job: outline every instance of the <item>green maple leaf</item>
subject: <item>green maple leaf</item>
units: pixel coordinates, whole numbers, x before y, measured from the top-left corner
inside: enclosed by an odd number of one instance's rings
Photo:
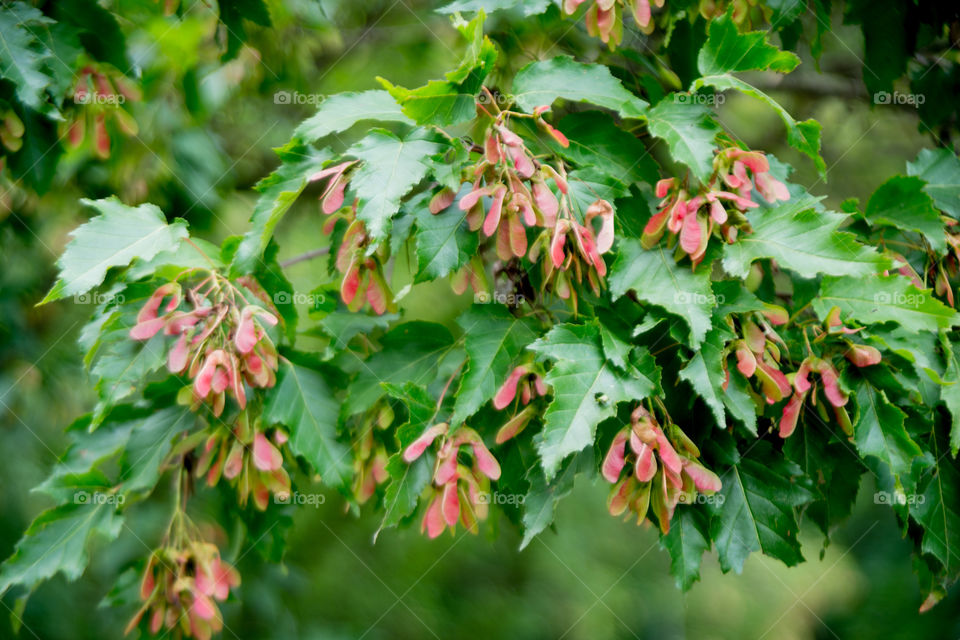
[[[360,122],[372,121],[383,122],[397,122],[410,125],[415,123],[403,113],[401,108],[388,92],[383,90],[371,90],[360,92],[348,92],[331,95],[321,102],[316,113],[298,126],[294,133],[294,137],[308,143],[317,141],[331,134],[345,131]]]
[[[441,151],[441,146],[423,131],[415,131],[403,139],[385,130],[375,128],[363,139],[348,149],[346,153],[364,161],[351,177],[350,187],[359,200],[356,217],[366,223],[367,232],[373,240],[382,240],[389,235],[391,218],[399,211],[401,199],[426,176],[430,168],[429,157]]]
[[[701,184],[707,183],[713,171],[714,150],[716,146],[715,138],[721,129],[713,118],[709,109],[703,105],[676,101],[666,97],[648,112],[648,124],[651,134],[665,141],[669,148],[671,157],[676,161],[686,165]]]
[[[663,308],[671,314],[682,317],[690,330],[690,346],[696,348],[701,344],[712,325],[710,317],[716,301],[712,291],[709,270],[703,269],[693,272],[687,267],[677,265],[672,256],[660,245],[649,250],[642,248],[639,239],[630,238],[621,242],[618,254],[610,270],[609,281],[612,296],[617,299],[632,290],[641,301]]]
[[[58,279],[40,304],[73,295],[84,294],[102,283],[109,268],[129,265],[134,259],[149,260],[159,252],[176,249],[181,240],[188,235],[185,221],[179,220],[169,225],[160,209],[150,203],[130,208],[115,198],[98,200],[80,200],[83,204],[96,209],[99,214],[73,231],[71,240],[57,263],[60,270]]]
[[[458,318],[458,323],[464,330],[466,350],[468,361],[458,387],[451,424],[458,425],[474,413],[486,402],[491,399],[506,379],[520,354],[537,336],[531,320],[514,317],[502,304],[473,305]]]
[[[597,64],[580,63],[568,56],[559,56],[548,60],[532,62],[517,72],[512,84],[512,95],[518,107],[529,113],[539,106],[552,105],[558,98],[574,102],[585,102],[610,109],[625,118],[642,118],[646,113],[648,103],[628,91],[618,79],[613,76],[607,67]]]
[[[546,375],[546,382],[553,387],[553,399],[544,414],[544,426],[537,440],[537,447],[547,481],[552,480],[563,460],[569,455],[592,445],[597,424],[616,414],[616,407],[620,402],[638,401],[656,392],[659,387],[659,369],[646,349],[636,348],[628,373],[621,373],[605,358],[597,325],[560,324],[555,326],[543,337],[529,347],[542,358],[553,360],[554,364]]]
[[[332,389],[320,372],[297,364],[285,362],[281,365],[276,386],[270,391],[264,404],[263,417],[268,424],[282,424],[290,430],[290,447],[294,454],[304,457],[327,485],[343,490],[351,478],[350,453],[349,448],[337,440],[337,428],[340,404],[333,395]]]
[[[798,537],[799,530],[796,509],[814,499],[813,494],[796,479],[802,475],[802,469],[771,449],[768,443],[760,441],[751,447],[749,454],[720,475],[723,487],[717,495],[724,497],[716,505],[710,531],[724,572],[733,570],[739,574],[749,553],[757,551],[778,559],[788,566],[794,566],[803,560]]]
[[[862,245],[852,234],[837,230],[848,216],[815,209],[820,199],[803,194],[769,209],[759,208],[748,212],[747,217],[753,229],[752,233],[741,235],[736,243],[724,245],[723,264],[724,270],[737,277],[746,278],[753,261],[768,258],[775,259],[780,267],[791,269],[807,279],[820,274],[860,276],[872,275],[892,266],[890,260],[881,256],[873,248]]]

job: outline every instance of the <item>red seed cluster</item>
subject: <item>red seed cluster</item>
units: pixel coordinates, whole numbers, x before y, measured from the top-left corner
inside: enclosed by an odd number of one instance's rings
[[[100,64],[88,64],[80,70],[72,92],[72,99],[77,108],[71,111],[63,125],[66,139],[70,148],[79,148],[88,136],[88,130],[92,135],[92,150],[99,158],[106,159],[111,155],[111,140],[107,125],[108,120],[112,120],[124,135],[130,136],[137,135],[138,127],[136,121],[121,105],[127,101],[139,101],[142,97],[139,89],[122,74],[106,65]]]
[[[769,203],[789,199],[789,193],[785,185],[770,175],[768,161],[763,153],[731,147],[718,152],[714,160],[714,170],[709,183],[696,194],[689,193],[676,178],[660,180],[656,186],[656,195],[660,200],[658,212],[650,218],[643,232],[642,245],[649,249],[656,245],[667,231],[672,241],[679,237],[679,250],[688,255],[695,266],[705,255],[709,239],[715,232],[730,244],[735,241],[739,230],[750,231],[744,211],[760,206],[751,199],[754,186]]]
[[[591,2],[586,14],[586,24],[588,33],[595,37],[599,36],[602,41],[613,48],[621,43],[623,35],[623,12],[628,6],[640,30],[649,35],[653,30],[653,24],[651,20],[651,7],[650,0],[590,0]],[[568,15],[573,15],[586,0],[563,0],[563,11]],[[654,4],[658,7],[664,7],[664,0],[654,0]]]
[[[428,490],[430,497],[420,529],[432,539],[442,534],[448,527],[453,531],[459,521],[469,532],[476,533],[478,521],[486,519],[490,502],[489,481],[499,479],[501,471],[499,464],[475,431],[463,425],[451,432],[447,423],[440,423],[430,427],[404,450],[403,459],[410,464],[418,459],[437,438],[441,438],[431,486]],[[469,449],[472,454],[472,465],[468,467],[460,462],[461,454]]]
[[[629,511],[638,518],[638,524],[645,520],[651,505],[663,533],[667,534],[675,507],[682,502],[691,503],[699,493],[711,495],[721,489],[721,480],[698,461],[700,451],[676,425],[669,424],[667,428],[673,439],[680,442],[676,447],[653,415],[640,405],[631,413],[631,424],[615,435],[602,464],[602,476],[614,485],[608,499],[608,508],[612,516],[619,516]]]
[[[177,338],[174,347],[168,351],[167,366],[172,373],[185,373],[193,380],[192,393],[188,398],[195,406],[208,401],[217,417],[223,412],[227,395],[232,396],[242,410],[247,405],[244,383],[256,388],[269,388],[275,384],[278,359],[276,348],[263,325],[275,326],[278,322],[276,316],[259,305],[251,304],[234,284],[216,272],[211,273],[198,284],[185,292],[179,282],[170,282],[159,287],[146,302],[137,316],[137,323],[130,331],[131,338],[142,341],[150,339],[162,330],[164,335]],[[181,310],[181,302],[186,302],[187,310]]]
[[[392,294],[384,276],[380,259],[375,255],[368,255],[370,241],[364,222],[356,218],[356,202],[344,208],[345,192],[350,180],[350,171],[359,161],[348,161],[323,169],[310,177],[309,181],[327,181],[320,198],[321,210],[330,217],[323,227],[324,234],[331,233],[337,221],[343,218],[348,224],[337,253],[335,263],[337,271],[343,275],[340,288],[341,298],[351,311],[357,312],[367,304],[379,315],[395,309]]]
[[[222,617],[216,602],[226,600],[230,591],[240,585],[240,574],[230,565],[222,560],[217,546],[194,539],[183,547],[169,546],[157,550],[151,555],[141,582],[140,596],[144,604],[127,626],[126,634],[137,627],[146,614],[149,633],[156,635],[165,629],[168,634],[176,629],[186,637],[208,640],[223,627]]]
[[[259,417],[251,418],[248,411],[243,411],[230,429],[223,428],[217,429],[206,440],[194,471],[196,477],[205,477],[208,486],[215,486],[222,477],[237,488],[239,505],[244,506],[251,496],[256,508],[262,511],[267,508],[271,494],[282,500],[289,496],[291,488],[290,478],[283,466],[282,446],[287,442],[288,436],[283,430],[275,429],[268,435]]]

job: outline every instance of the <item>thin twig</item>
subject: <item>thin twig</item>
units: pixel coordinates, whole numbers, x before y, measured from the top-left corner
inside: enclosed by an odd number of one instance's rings
[[[315,249],[293,257],[280,263],[281,268],[286,268],[295,264],[328,254],[330,250],[329,246],[324,248]]]

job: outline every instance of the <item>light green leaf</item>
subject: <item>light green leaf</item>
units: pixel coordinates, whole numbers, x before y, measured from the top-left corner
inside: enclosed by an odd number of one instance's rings
[[[720,91],[734,89],[765,102],[777,112],[786,126],[788,144],[810,157],[816,165],[821,177],[825,177],[826,166],[819,153],[821,142],[820,135],[821,125],[812,119],[797,123],[787,111],[768,95],[730,74],[745,71],[773,71],[786,73],[791,71],[801,62],[795,54],[782,51],[766,42],[766,32],[756,31],[740,34],[729,13],[709,22],[708,37],[698,56],[698,67],[703,77],[692,83],[691,92],[705,86],[712,86]]]
[[[762,101],[775,110],[783,122],[786,128],[788,144],[811,158],[822,178],[826,177],[826,164],[820,155],[821,139],[821,126],[819,122],[813,119],[798,122],[777,102],[767,94],[740,79],[725,74],[705,76],[695,81],[690,90],[695,91],[704,86],[711,86],[720,91],[724,91],[733,89]]]
[[[348,149],[346,153],[363,161],[360,167],[352,176],[350,185],[359,200],[357,217],[365,222],[368,235],[377,242],[389,235],[391,218],[399,211],[400,200],[426,176],[430,167],[428,157],[441,151],[441,145],[425,137],[423,131],[415,131],[402,139],[385,130],[375,129],[359,142]]]
[[[465,337],[465,349],[468,356],[468,361],[458,388],[451,424],[458,425],[474,413],[486,402],[492,398],[508,376],[519,355],[537,336],[530,320],[515,317],[502,305],[496,304],[472,305],[458,319],[458,324],[463,328]]]
[[[458,27],[468,43],[467,51],[456,69],[446,74],[444,81],[434,80],[419,88],[413,90],[394,85],[382,78],[376,78],[402,107],[403,113],[419,124],[447,126],[473,119],[476,114],[476,99],[486,77],[493,69],[497,58],[496,47],[483,33],[485,15],[482,9],[471,22]]]
[[[351,477],[350,454],[349,448],[337,440],[337,427],[340,405],[328,383],[318,371],[296,364],[285,362],[281,364],[276,386],[268,394],[263,411],[264,420],[268,423],[285,425],[290,431],[290,447],[295,455],[303,456],[327,485],[340,489],[345,488]]]
[[[548,8],[554,4],[553,0],[456,0],[436,10],[438,13],[447,14],[461,12],[471,12],[483,10],[488,14],[496,11],[523,7],[523,15],[527,17],[544,13]]]
[[[106,542],[116,539],[119,534],[123,521],[113,501],[97,501],[89,499],[82,503],[69,503],[41,513],[33,522],[17,544],[14,554],[0,566],[0,597],[15,585],[31,590],[40,583],[61,572],[69,582],[81,577],[89,562],[88,548],[94,539]]]
[[[13,84],[18,99],[25,105],[37,111],[43,111],[46,100],[45,90],[54,81],[47,69],[47,63],[52,57],[52,53],[38,39],[28,24],[36,22],[39,11],[21,2],[17,2],[0,12],[0,77],[7,79]],[[44,22],[49,23],[54,22],[49,19],[39,18]]]
[[[698,55],[698,68],[703,76],[716,75],[741,71],[766,70],[788,73],[800,64],[800,60],[795,54],[783,51],[767,42],[768,32],[758,31],[740,33],[729,12],[708,22],[708,37]]]
[[[684,368],[679,373],[679,378],[688,382],[697,395],[701,397],[710,409],[718,426],[722,429],[726,427],[726,419],[723,400],[725,393],[723,387],[725,377],[722,368],[722,352],[724,345],[723,334],[719,328],[714,328],[706,334],[705,340],[695,352]]]
[[[895,322],[910,331],[936,331],[960,324],[960,314],[936,299],[929,290],[919,290],[907,278],[897,275],[860,278],[845,278],[825,277],[821,285],[821,295],[812,301],[813,307],[822,320],[833,306],[839,306],[842,320],[851,319],[864,324]]]
[[[128,207],[115,198],[92,201],[84,199],[80,202],[97,210],[100,214],[71,232],[72,238],[58,262],[60,271],[59,278],[40,304],[44,304],[71,295],[83,294],[102,283],[109,268],[129,265],[134,258],[149,260],[161,251],[174,250],[180,241],[187,236],[186,221],[178,220],[168,225],[162,212],[153,204],[143,204],[137,207]]]
[[[711,111],[705,105],[675,101],[667,97],[650,110],[648,116],[650,133],[666,142],[670,150],[670,155],[674,160],[687,166],[702,185],[707,183],[713,171],[714,150],[716,146],[715,139],[721,128],[712,117]]]
[[[865,276],[877,273],[892,266],[891,262],[877,253],[873,248],[862,245],[853,234],[836,230],[848,217],[837,213],[815,210],[819,198],[806,195],[795,197],[770,209],[762,208],[754,209],[746,214],[754,232],[741,235],[735,243],[724,245],[723,267],[731,275],[742,278],[746,277],[753,261],[772,257],[781,268],[793,270],[803,277],[812,278],[819,274]]]
[[[661,245],[645,251],[638,239],[627,239],[622,241],[618,255],[610,271],[609,280],[612,296],[616,299],[633,290],[641,301],[660,307],[672,314],[683,318],[690,330],[690,347],[698,348],[711,326],[711,313],[717,301],[711,290],[710,272],[704,268],[692,273],[689,267],[679,266]]]
[[[368,90],[370,91],[340,93],[328,97],[319,105],[317,113],[300,124],[294,132],[294,137],[308,143],[317,141],[333,133],[342,132],[363,121],[396,122],[411,125],[416,124],[402,112],[401,108],[388,92],[383,90]]]
[[[648,104],[627,90],[620,81],[611,74],[608,68],[602,65],[577,62],[568,56],[560,56],[549,60],[532,62],[517,72],[513,82],[513,99],[520,108],[529,113],[538,106],[551,105],[560,98],[574,102],[585,102],[613,110],[625,118],[644,118]]]

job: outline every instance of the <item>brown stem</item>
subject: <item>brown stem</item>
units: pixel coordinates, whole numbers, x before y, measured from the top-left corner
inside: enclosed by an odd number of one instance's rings
[[[280,263],[280,267],[284,268],[321,256],[329,254],[331,248],[327,247],[322,247],[324,248],[315,249],[293,257]]]

